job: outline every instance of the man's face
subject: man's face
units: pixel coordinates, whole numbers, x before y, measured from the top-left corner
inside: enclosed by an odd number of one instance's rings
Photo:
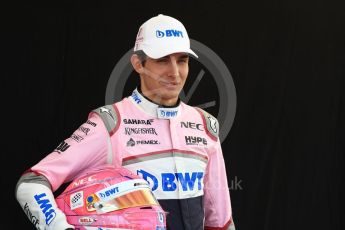
[[[179,94],[184,86],[186,79],[188,75],[189,67],[189,56],[184,53],[176,53],[157,59],[147,58],[144,65],[144,71],[140,74],[141,80],[141,89],[143,94],[155,102],[160,104],[167,105],[173,105],[177,102]]]

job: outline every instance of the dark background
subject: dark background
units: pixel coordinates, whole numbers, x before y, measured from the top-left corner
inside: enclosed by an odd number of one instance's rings
[[[271,229],[344,229],[344,209],[345,99],[344,95],[345,59],[345,21],[344,4],[327,1],[205,1],[124,1],[71,1],[45,2],[33,1],[21,2],[15,1],[1,8],[2,24],[2,99],[3,109],[2,134],[3,140],[1,184],[2,212],[1,229],[34,229],[14,198],[14,188],[20,174],[46,155],[73,132],[86,118],[89,111],[104,104],[105,90],[111,72],[117,62],[133,45],[138,28],[144,21],[160,13],[172,16],[183,22],[192,38],[204,44],[218,54],[230,70],[235,84],[237,96],[237,112],[231,131],[223,143],[223,149],[229,181],[240,180],[241,187],[230,191],[232,202],[234,219],[238,230]],[[193,96],[194,103],[206,92],[217,99],[217,88],[201,88]]]

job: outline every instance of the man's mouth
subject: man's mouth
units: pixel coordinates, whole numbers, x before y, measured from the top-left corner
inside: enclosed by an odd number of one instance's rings
[[[173,90],[177,89],[179,85],[177,82],[161,82],[161,86],[162,84],[165,88]]]

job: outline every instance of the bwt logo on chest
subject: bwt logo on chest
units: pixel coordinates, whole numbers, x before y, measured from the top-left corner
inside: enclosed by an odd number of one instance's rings
[[[162,31],[160,30],[156,30],[156,35],[158,38],[167,37],[182,37],[183,39],[183,32],[178,30],[171,29],[169,30]]]

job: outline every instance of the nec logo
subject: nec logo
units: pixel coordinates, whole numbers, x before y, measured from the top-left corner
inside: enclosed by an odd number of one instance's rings
[[[79,180],[72,183],[72,188],[77,187],[75,186],[83,185],[83,184],[92,182],[96,180],[97,179],[92,177],[94,176],[90,176],[88,177],[87,177],[80,179]]]
[[[45,193],[40,193],[42,194],[36,195],[34,197],[42,212],[45,216],[45,221],[48,226],[53,220],[56,216],[56,212],[52,205],[50,201],[47,197]]]
[[[202,188],[202,180],[204,175],[203,172],[196,172],[174,173],[161,173],[160,178],[158,178],[150,173],[143,170],[137,170],[137,174],[142,176],[142,178],[149,182],[151,187],[152,191],[154,191],[159,187],[164,191],[175,191],[179,185],[180,185],[183,191],[188,191],[201,190]]]
[[[186,121],[188,122],[181,122],[181,128],[185,128],[196,129],[201,131],[205,131],[202,129],[203,125],[202,124],[198,124],[193,122]]]
[[[160,31],[162,30],[156,30],[156,36],[157,38],[161,38],[165,36],[166,37],[182,37],[183,39],[183,35],[182,31],[170,29],[171,30]]]

